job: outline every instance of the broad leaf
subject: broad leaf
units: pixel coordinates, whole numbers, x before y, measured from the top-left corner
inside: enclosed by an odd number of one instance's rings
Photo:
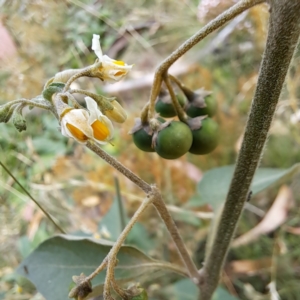
[[[99,230],[100,232],[104,229],[109,232],[109,240],[116,241],[123,229],[122,227],[120,215],[120,208],[117,199],[115,199],[109,210],[99,223]],[[126,240],[126,244],[138,247],[138,248],[147,253],[154,248],[155,242],[151,238],[145,227],[140,223],[137,222],[130,232]],[[124,217],[126,222],[129,222],[129,217],[128,219],[126,211]]]
[[[195,300],[199,298],[200,293],[198,288],[197,287],[191,280],[187,279],[182,279],[173,284],[170,285],[165,288],[164,289],[163,293],[168,299],[177,300]],[[221,287],[218,287],[215,292],[212,298],[212,300],[237,300],[239,299],[234,296],[233,296],[227,292],[228,291]]]
[[[232,165],[213,169],[206,172],[201,180],[198,185],[196,194],[191,198],[187,204],[188,207],[195,207],[200,206],[207,203],[212,205],[214,208],[225,201],[226,196],[229,189],[230,184],[233,174],[234,170],[234,166]],[[254,195],[275,184],[279,184],[285,182],[291,178],[300,171],[300,164],[295,164],[294,166],[288,169],[259,168],[256,172],[251,186],[251,190]]]
[[[58,235],[47,240],[41,244],[21,263],[17,269],[17,273],[29,279],[36,287],[39,292],[48,300],[57,300],[68,299],[69,290],[72,283],[72,276],[81,274],[82,272],[88,275],[96,269],[107,255],[113,243],[103,240],[96,240],[65,235]],[[115,269],[115,275],[117,280],[121,282],[126,282],[133,280],[141,281],[141,276],[153,272],[162,271],[164,267],[134,247],[126,246],[122,246],[120,251],[117,257],[119,261]],[[101,294],[105,277],[105,271],[102,271],[92,282],[94,292],[89,296],[93,296]],[[166,270],[169,269],[165,262]]]

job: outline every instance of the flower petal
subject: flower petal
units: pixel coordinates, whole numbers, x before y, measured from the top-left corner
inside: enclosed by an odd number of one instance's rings
[[[98,106],[96,102],[93,98],[89,97],[85,97],[85,99],[88,111],[89,111],[89,116],[88,121],[89,125],[90,125],[97,120],[103,115],[101,111],[98,108]]]
[[[64,136],[73,138],[77,141],[81,143],[86,143],[87,139],[89,138],[93,138],[93,131],[92,127],[88,124],[88,121],[89,115],[87,111],[83,109],[72,109],[63,116],[61,120],[61,131]]]
[[[85,97],[85,99],[89,113],[88,124],[94,129],[94,134],[93,132],[94,137],[98,142],[101,141],[107,141],[111,139],[112,139],[114,131],[113,125],[111,121],[105,116],[102,113],[98,108],[98,106],[96,102],[93,98],[89,97]],[[95,130],[98,130],[96,134]],[[101,125],[101,127],[99,123],[103,124]],[[105,138],[102,137],[105,135]],[[106,129],[103,128],[105,127]]]
[[[100,62],[102,62],[103,55],[100,43],[100,35],[93,34],[92,45],[92,50],[94,51]]]

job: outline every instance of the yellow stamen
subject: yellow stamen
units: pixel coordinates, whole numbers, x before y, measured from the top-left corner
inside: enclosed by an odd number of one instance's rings
[[[77,139],[83,142],[87,141],[88,139],[88,137],[80,130],[76,127],[71,124],[67,123],[66,125],[72,135]]]
[[[119,71],[113,75],[118,76],[126,74],[127,73],[123,71]]]
[[[122,61],[120,61],[114,60],[114,64],[121,65],[121,66],[125,66],[125,63]]]
[[[91,126],[93,129],[94,134],[94,138],[98,140],[103,141],[109,136],[109,130],[106,126],[105,124],[98,120],[96,120]]]

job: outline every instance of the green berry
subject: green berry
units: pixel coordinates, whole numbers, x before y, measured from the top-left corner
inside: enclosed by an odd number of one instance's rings
[[[192,138],[192,134],[190,129],[185,123],[178,121],[172,121],[168,126],[159,131],[157,138],[155,142],[155,150],[161,158],[170,159],[176,159],[187,153],[190,148],[192,144],[193,139]]]
[[[136,146],[141,150],[147,152],[155,152],[155,151],[152,147],[152,138],[153,136],[146,132],[144,127],[140,129],[132,134],[133,136],[133,140]]]
[[[187,115],[193,118],[200,116],[208,115],[210,117],[214,116],[216,114],[217,108],[217,102],[215,98],[210,95],[209,95],[204,98],[204,101],[206,105],[206,107],[201,107],[203,108],[197,107],[197,104],[192,101],[187,105],[186,111]]]
[[[198,155],[202,155],[207,154],[211,152],[217,147],[219,140],[219,128],[218,124],[212,119],[210,118],[206,118],[202,120],[202,124],[201,128],[196,130],[192,130],[193,142],[190,149],[189,150],[190,153]]]
[[[162,117],[169,118],[175,117],[177,115],[171,99],[169,95],[168,93],[168,95],[161,97],[159,97],[155,105],[155,109]],[[176,95],[176,96],[181,107],[184,107],[185,103],[185,99],[180,95]]]

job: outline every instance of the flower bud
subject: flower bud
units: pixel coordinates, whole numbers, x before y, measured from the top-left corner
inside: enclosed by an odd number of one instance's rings
[[[108,118],[118,123],[124,123],[127,118],[127,114],[123,107],[120,105],[118,101],[114,100],[109,103],[113,106],[113,109],[111,110],[107,110],[103,112]]]
[[[13,114],[13,118],[12,120],[14,125],[19,132],[25,131],[27,127],[26,125],[26,121],[24,117],[23,117],[21,113],[17,112],[17,110],[15,110]]]
[[[7,119],[8,116],[10,111],[10,106],[8,105],[2,105],[4,106],[0,106],[0,123],[6,123],[10,118],[12,113],[11,113],[9,118]]]
[[[66,84],[59,82],[54,82],[56,83],[51,83],[48,87],[44,89],[42,94],[45,100],[52,101],[52,95],[55,93],[61,92]]]

